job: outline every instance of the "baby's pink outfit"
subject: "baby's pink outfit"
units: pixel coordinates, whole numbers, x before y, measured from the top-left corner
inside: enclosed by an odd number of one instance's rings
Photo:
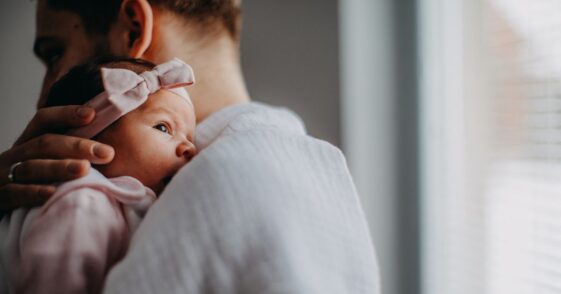
[[[54,195],[41,208],[25,209],[18,209],[2,219],[0,226],[0,239],[2,247],[1,263],[3,272],[0,278],[0,293],[14,292],[19,293],[100,293],[103,288],[103,283],[108,270],[124,256],[131,237],[149,207],[156,199],[155,193],[136,179],[126,176],[108,179],[92,167],[90,174],[83,178],[65,183],[59,187]]]

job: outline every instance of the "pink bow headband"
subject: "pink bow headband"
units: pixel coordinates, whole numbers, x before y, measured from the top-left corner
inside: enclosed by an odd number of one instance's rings
[[[85,138],[91,138],[98,134],[121,117],[141,106],[148,99],[149,95],[153,94],[161,89],[168,90],[184,98],[188,102],[192,104],[188,92],[183,88],[194,83],[194,74],[192,68],[180,59],[175,59],[157,66],[152,70],[138,74],[130,70],[117,68],[101,68],[101,75],[105,91],[95,97],[84,105],[94,108],[96,112],[96,116],[92,122],[86,126],[72,130],[67,134]]]

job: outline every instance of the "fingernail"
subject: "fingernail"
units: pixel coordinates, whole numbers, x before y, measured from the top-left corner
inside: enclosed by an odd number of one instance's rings
[[[113,154],[113,148],[110,147],[105,145],[95,145],[93,149],[93,152],[96,157],[101,159],[105,159],[111,157]]]
[[[72,174],[72,175],[76,175],[80,174],[82,170],[82,166],[80,163],[76,162],[71,162],[67,167],[68,172]]]
[[[77,116],[81,118],[86,118],[90,116],[93,111],[91,108],[85,107],[79,107],[76,111]]]

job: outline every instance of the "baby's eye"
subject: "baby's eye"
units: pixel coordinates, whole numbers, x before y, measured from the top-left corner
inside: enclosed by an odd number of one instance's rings
[[[167,125],[163,123],[160,123],[156,125],[155,124],[154,129],[156,129],[164,133],[171,134],[171,130],[170,129]]]

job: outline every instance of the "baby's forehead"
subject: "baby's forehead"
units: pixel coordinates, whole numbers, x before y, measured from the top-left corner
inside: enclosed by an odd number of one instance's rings
[[[180,116],[182,119],[186,116],[194,115],[192,104],[187,99],[167,90],[159,90],[159,91],[149,96],[147,100],[139,109],[144,112],[159,112],[168,113],[176,116]]]

